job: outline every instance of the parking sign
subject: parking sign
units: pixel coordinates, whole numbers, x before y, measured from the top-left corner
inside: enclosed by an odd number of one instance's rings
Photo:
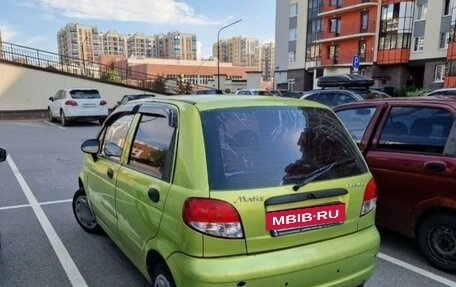
[[[358,69],[360,66],[360,60],[358,55],[354,56],[353,55],[352,66],[353,68]]]

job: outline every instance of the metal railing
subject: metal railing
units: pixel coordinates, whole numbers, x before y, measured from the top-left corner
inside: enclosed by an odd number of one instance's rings
[[[5,42],[0,42],[0,60],[3,60],[44,69],[55,72],[66,73],[83,77],[139,88],[163,94],[178,94],[180,84],[178,79],[167,79],[160,76],[134,71],[128,68],[124,68],[113,65],[105,65],[97,62],[85,60],[80,58],[66,56],[60,54]],[[193,89],[198,88],[195,84],[183,83],[187,86],[190,85]]]

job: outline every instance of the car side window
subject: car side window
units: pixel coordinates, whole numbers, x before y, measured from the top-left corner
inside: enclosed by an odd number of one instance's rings
[[[420,107],[393,107],[390,112],[387,118],[378,144],[378,149],[397,150],[408,152],[412,152],[438,154],[442,154],[445,148],[449,134],[454,122],[452,113],[447,110],[442,108]]]
[[[102,145],[101,155],[114,160],[120,160],[121,155],[125,145],[125,140],[132,121],[134,116],[132,115],[125,115],[116,120],[110,125],[106,128]]]
[[[336,112],[336,113],[350,133],[355,142],[358,144],[360,143],[365,133],[366,129],[370,122],[377,108],[373,107],[371,108],[360,108],[343,110]]]
[[[323,92],[316,98],[316,102],[317,101],[321,103],[330,107],[334,106],[334,97],[336,96],[336,92]]]
[[[352,96],[348,94],[343,92],[339,92],[337,98],[336,96],[336,101],[335,105],[340,105],[346,103],[352,102],[355,101],[355,98]]]
[[[141,119],[139,124],[133,141],[133,145],[130,152],[129,163],[133,167],[135,167],[145,171],[155,177],[169,182],[174,149],[174,141],[176,129],[174,125],[170,125],[170,120],[166,117],[160,117],[148,115],[142,115]]]
[[[54,96],[54,100],[59,99],[59,96],[61,92],[59,89],[59,92],[58,90]]]

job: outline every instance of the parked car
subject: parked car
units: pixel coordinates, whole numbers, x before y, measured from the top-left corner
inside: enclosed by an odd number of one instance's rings
[[[141,102],[128,102],[115,110],[105,122],[97,137],[84,142],[80,148],[87,154],[78,180],[79,188],[74,195],[72,207],[77,221],[86,232],[99,232],[102,228],[151,282],[153,286],[271,286],[272,281],[276,286],[361,286],[372,275],[379,246],[379,234],[374,224],[376,195],[376,186],[360,152],[339,120],[330,109],[320,104],[290,99],[236,96],[172,96],[146,99]]]
[[[371,89],[369,87],[374,84],[374,80],[365,76],[346,74],[348,75],[328,76],[323,76],[318,79],[317,85],[322,88],[306,92],[301,97],[301,99],[311,100],[316,101],[331,107],[355,101],[361,101],[367,99],[382,98],[391,97],[383,92]]]
[[[440,269],[452,272],[456,272],[456,123],[456,98],[421,97],[417,98],[393,98],[350,103],[333,108],[350,132],[362,151],[377,183],[379,191],[377,219],[377,225],[395,231],[412,238],[416,238],[421,249],[431,264]]]
[[[155,96],[154,94],[148,94],[144,93],[142,94],[134,94],[124,95],[121,100],[116,103],[116,105],[114,105],[112,110],[114,110],[120,106],[121,105],[129,101],[134,100],[146,98],[152,97],[156,97]]]
[[[236,91],[235,95],[248,95],[255,96],[253,95],[270,96],[274,96],[273,94],[266,90],[260,89],[241,89]]]
[[[193,94],[202,95],[208,94],[213,95],[219,95],[223,94],[223,91],[219,89],[206,89],[204,90],[197,90],[193,91]]]
[[[289,98],[294,98],[298,99],[302,97],[305,93],[306,92],[298,91],[288,91],[284,93],[280,96],[282,97]]]
[[[456,96],[456,88],[441,88],[443,89],[438,89],[427,93],[423,96]]]
[[[6,149],[0,147],[0,162],[1,162],[5,161],[7,157],[7,153]],[[1,240],[0,241],[0,250],[1,248]],[[1,239],[1,235],[0,238]]]
[[[98,120],[102,125],[108,114],[107,102],[102,98],[98,90],[90,88],[67,88],[56,91],[55,96],[49,98],[50,102],[48,105],[48,117],[51,122],[60,119],[61,124],[65,126],[69,125],[71,121],[91,121]]]

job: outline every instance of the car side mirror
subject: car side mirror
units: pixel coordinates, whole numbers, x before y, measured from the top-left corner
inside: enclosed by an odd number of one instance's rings
[[[0,148],[0,162],[5,161],[7,157],[7,153],[6,149],[2,148]]]
[[[100,144],[98,140],[99,139],[89,139],[82,143],[81,148],[81,150],[85,153],[86,153],[94,155],[98,154],[100,149]]]
[[[50,101],[54,101],[54,98],[53,97],[49,97],[49,98]]]
[[[117,101],[117,104],[121,105],[121,101]]]

